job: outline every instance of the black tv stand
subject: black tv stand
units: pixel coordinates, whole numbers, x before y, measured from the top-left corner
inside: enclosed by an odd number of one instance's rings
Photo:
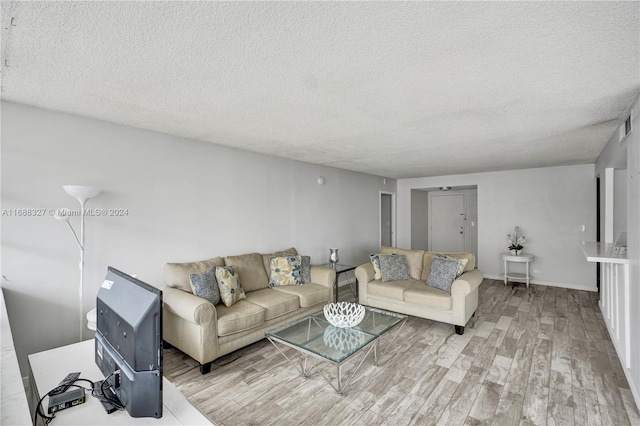
[[[94,382],[92,395],[100,400],[107,414],[110,414],[119,409],[114,403],[121,407],[123,406],[117,395],[113,391],[110,386],[102,388],[103,380]]]

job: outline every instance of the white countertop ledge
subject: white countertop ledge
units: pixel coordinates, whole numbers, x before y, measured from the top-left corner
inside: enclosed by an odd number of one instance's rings
[[[614,245],[610,243],[588,242],[582,242],[582,249],[586,257],[587,261],[592,262],[612,263],[619,264],[629,264],[629,260],[627,256],[618,254],[614,249]]]

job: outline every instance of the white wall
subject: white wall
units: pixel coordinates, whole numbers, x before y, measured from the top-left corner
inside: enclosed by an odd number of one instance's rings
[[[594,264],[587,264],[580,246],[581,241],[595,240],[596,224],[596,183],[593,164],[458,175],[398,180],[398,247],[411,247],[411,190],[444,186],[464,186],[477,185],[478,216],[477,220],[478,244],[477,265],[488,278],[502,278],[501,252],[507,251],[507,235],[517,225],[521,227],[527,238],[524,251],[533,253],[537,257],[531,267],[541,272],[534,273],[532,282],[596,291],[596,272]],[[581,231],[581,225],[585,225],[585,232]]]
[[[614,285],[619,288],[619,298],[616,302],[615,309],[622,309],[626,306],[630,307],[628,314],[628,322],[624,320],[619,323],[620,336],[625,336],[629,331],[629,342],[625,342],[622,346],[618,344],[619,338],[615,335],[611,336],[619,356],[638,407],[640,407],[640,327],[640,280],[640,100],[636,100],[632,107],[633,113],[632,133],[622,140],[618,132],[614,135],[598,158],[595,167],[596,175],[600,177],[603,190],[608,189],[614,193],[614,200],[609,208],[604,204],[610,194],[601,193],[601,215],[604,211],[601,223],[615,223],[626,221],[627,242],[629,265],[629,288],[628,301],[624,292],[624,276],[617,276]],[[626,188],[626,203],[615,202],[615,194],[621,197],[619,193],[621,187]],[[626,182],[618,185],[613,182],[606,182],[607,175],[616,180],[626,175]],[[629,345],[629,368],[627,368],[623,351]],[[611,333],[612,328],[611,320],[605,314],[604,319]],[[613,241],[614,236],[609,236],[609,241]],[[620,209],[627,209],[621,213]],[[611,217],[604,217],[608,213]]]
[[[388,178],[386,186],[379,177],[248,152],[119,125],[2,102],[2,209],[41,208],[47,210],[44,217],[2,216],[2,274],[7,277],[2,283],[24,376],[26,354],[78,341],[78,250],[69,229],[49,215],[49,209],[61,207],[78,208],[80,204],[61,189],[64,184],[96,185],[104,192],[87,204],[87,208],[120,208],[129,210],[125,217],[86,217],[85,313],[95,305],[95,297],[109,265],[118,268],[158,287],[163,287],[162,266],[165,262],[201,260],[216,256],[279,250],[294,246],[302,253],[310,255],[314,264],[327,262],[329,247],[339,247],[341,263],[358,264],[368,261],[368,253],[377,249],[379,234],[379,191],[395,191],[396,181]],[[325,185],[317,185],[318,176],[326,177]]]

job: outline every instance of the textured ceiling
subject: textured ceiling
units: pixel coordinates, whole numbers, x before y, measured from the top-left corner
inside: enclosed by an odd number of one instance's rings
[[[640,91],[640,2],[174,2],[2,2],[2,99],[201,140],[295,159],[394,178],[414,177],[594,162]]]

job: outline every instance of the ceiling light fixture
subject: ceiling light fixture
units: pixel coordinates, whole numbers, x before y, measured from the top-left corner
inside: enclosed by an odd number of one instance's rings
[[[439,188],[442,191],[447,191],[451,190],[451,187],[449,186],[443,186]]]

